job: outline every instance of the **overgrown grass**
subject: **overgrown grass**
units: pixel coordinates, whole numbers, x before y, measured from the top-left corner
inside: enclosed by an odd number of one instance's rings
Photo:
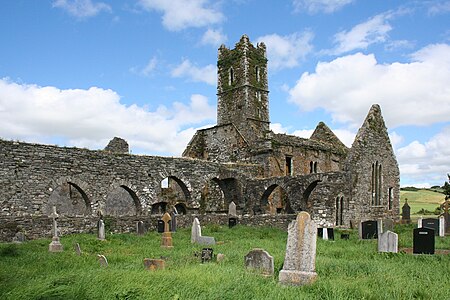
[[[223,243],[213,246],[214,254],[223,253],[227,256],[222,263],[213,262],[202,264],[195,254],[201,251],[202,246],[190,244],[190,230],[182,229],[173,235],[174,249],[168,250],[160,248],[161,236],[153,231],[142,237],[131,234],[108,235],[105,242],[98,241],[94,235],[80,234],[61,237],[65,252],[57,253],[48,253],[49,239],[30,241],[23,244],[0,244],[0,299],[237,299],[448,299],[448,283],[450,279],[450,255],[433,255],[387,254],[377,253],[376,241],[359,241],[356,232],[352,232],[350,240],[317,241],[316,269],[318,274],[318,281],[310,286],[298,287],[286,287],[278,284],[278,274],[284,261],[287,233],[274,228],[258,228],[239,226],[232,229],[216,226],[203,228],[203,235],[211,235]],[[275,277],[266,278],[244,269],[244,255],[254,248],[263,248],[275,257]],[[412,247],[412,225],[396,226],[400,247]],[[166,270],[152,272],[144,270],[143,258],[166,258]],[[450,238],[437,238],[436,245],[438,249],[450,249]],[[108,258],[109,268],[100,268],[96,254],[103,254]],[[83,253],[78,257],[73,249],[73,243],[79,243]]]
[[[406,199],[408,199],[408,203],[411,208],[411,216],[415,218],[419,217],[421,215],[425,215],[424,212],[420,212],[421,210],[425,211],[429,211],[432,216],[436,209],[443,203],[445,199],[445,195],[439,192],[427,189],[418,189],[416,190],[404,190],[400,191],[400,209],[404,204]]]

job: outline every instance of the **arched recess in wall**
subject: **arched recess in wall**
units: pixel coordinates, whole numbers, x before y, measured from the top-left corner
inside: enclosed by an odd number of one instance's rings
[[[142,212],[142,208],[141,203],[137,195],[132,189],[125,185],[119,185],[114,188],[108,194],[106,198],[105,205],[105,209],[104,214],[108,216],[129,216],[140,215]]]
[[[267,188],[264,192],[262,196],[260,201],[260,205],[261,213],[280,214],[289,214],[294,213],[292,208],[287,194],[285,190],[280,186],[276,184],[273,184]],[[258,212],[254,208],[254,213],[258,214]]]
[[[160,181],[160,192],[158,195],[159,202],[152,204],[151,214],[158,214],[171,211],[174,207],[180,208],[182,212],[187,213],[188,202],[189,204],[191,199],[191,194],[185,183],[182,180],[175,176],[169,176]]]
[[[240,182],[235,178],[227,178],[223,179],[213,178],[206,183],[202,190],[200,205],[200,213],[207,213],[211,212],[216,213],[228,213],[228,207],[231,202],[235,203],[238,210],[243,208],[244,204],[242,192],[242,186]]]
[[[312,209],[312,204],[313,206],[312,200],[311,202],[310,197],[312,193],[317,186],[320,181],[321,183],[321,180],[314,180],[314,181],[310,183],[302,194],[302,200],[300,209],[302,210],[309,211]]]
[[[52,211],[52,207],[56,206],[57,214],[65,216],[83,216],[91,214],[91,203],[86,193],[80,186],[80,185],[71,181],[65,181],[52,191],[49,198],[47,206],[44,212],[48,216]]]

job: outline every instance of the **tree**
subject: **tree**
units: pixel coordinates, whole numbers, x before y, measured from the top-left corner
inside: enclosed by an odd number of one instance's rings
[[[448,178],[448,181],[444,183],[444,186],[442,187],[444,191],[443,192],[446,196],[445,200],[450,199],[450,174],[447,174]]]

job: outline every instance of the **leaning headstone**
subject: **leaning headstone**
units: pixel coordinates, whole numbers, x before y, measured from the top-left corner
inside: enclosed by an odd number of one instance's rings
[[[202,236],[201,232],[201,228],[199,220],[196,217],[193,222],[192,228],[191,231],[191,243],[196,243],[204,245],[212,245],[216,244],[214,237]]]
[[[426,227],[422,227],[424,228],[417,228],[413,230],[413,253],[416,254],[434,254],[435,250],[435,235],[434,230]]]
[[[203,263],[211,261],[213,258],[213,249],[211,248],[203,248],[201,252],[201,262]]]
[[[434,230],[436,236],[440,235],[439,234],[439,220],[434,218],[426,218],[422,220],[422,227],[430,228]]]
[[[108,267],[108,262],[105,256],[103,255],[97,255],[98,259],[99,262],[101,267]]]
[[[13,238],[12,242],[15,243],[19,244],[24,242],[25,240],[25,234],[23,232],[19,231],[18,231]]]
[[[398,253],[398,235],[395,233],[390,231],[386,231],[378,235],[378,252],[389,252]]]
[[[377,221],[366,221],[360,223],[359,230],[360,238],[363,239],[377,239],[378,223]]]
[[[79,243],[75,243],[74,245],[74,249],[75,253],[79,256],[82,254],[81,249]]]
[[[236,205],[233,201],[229,204],[228,215],[232,217],[236,217],[237,216]]]
[[[404,224],[409,224],[411,223],[410,210],[411,210],[409,205],[408,204],[407,199],[405,199],[405,203],[402,208],[402,217],[401,222]]]
[[[98,222],[98,235],[97,239],[102,241],[106,240],[105,233],[105,227],[103,219],[100,219]]]
[[[57,219],[59,215],[57,214],[56,210],[56,206],[53,206],[53,210],[51,215],[50,216],[53,220],[52,230],[53,238],[52,236],[52,241],[49,245],[49,252],[59,252],[63,251],[63,246],[60,242],[58,234],[58,231],[56,219]]]
[[[171,219],[170,215],[167,213],[165,213],[162,218],[162,219],[164,222],[164,231],[162,236],[161,247],[166,248],[173,248],[172,239],[172,234],[169,229],[169,223]]]
[[[145,258],[144,261],[144,266],[146,270],[154,271],[155,270],[164,270],[165,268],[165,260],[161,259],[153,259]]]
[[[306,212],[300,212],[295,220],[289,224],[287,245],[285,259],[283,267],[279,274],[279,281],[281,284],[296,285],[303,285],[312,283],[316,280],[317,276],[315,269],[316,244],[317,228],[315,223],[311,220],[310,215]]]
[[[145,234],[145,227],[143,221],[137,221],[136,224],[136,231],[137,235],[141,236]]]
[[[439,218],[439,235],[440,237],[444,237],[445,235],[445,219],[443,215],[442,214]]]
[[[252,249],[244,258],[244,264],[247,269],[253,269],[259,271],[263,275],[268,276],[272,276],[274,273],[274,260],[272,256],[266,251],[262,249]]]

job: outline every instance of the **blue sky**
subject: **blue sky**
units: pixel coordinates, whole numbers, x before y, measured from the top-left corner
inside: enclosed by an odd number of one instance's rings
[[[324,121],[349,147],[372,103],[380,104],[400,166],[402,186],[410,185],[421,186],[442,185],[450,168],[450,1],[294,0],[128,0],[122,1],[90,0],[2,1],[0,12],[0,135],[2,139],[102,149],[113,136],[120,136],[129,142],[132,153],[179,156],[196,130],[216,123],[216,69],[217,49],[222,43],[231,49],[244,33],[255,43],[264,41],[268,48],[271,129],[308,138],[319,121]]]

